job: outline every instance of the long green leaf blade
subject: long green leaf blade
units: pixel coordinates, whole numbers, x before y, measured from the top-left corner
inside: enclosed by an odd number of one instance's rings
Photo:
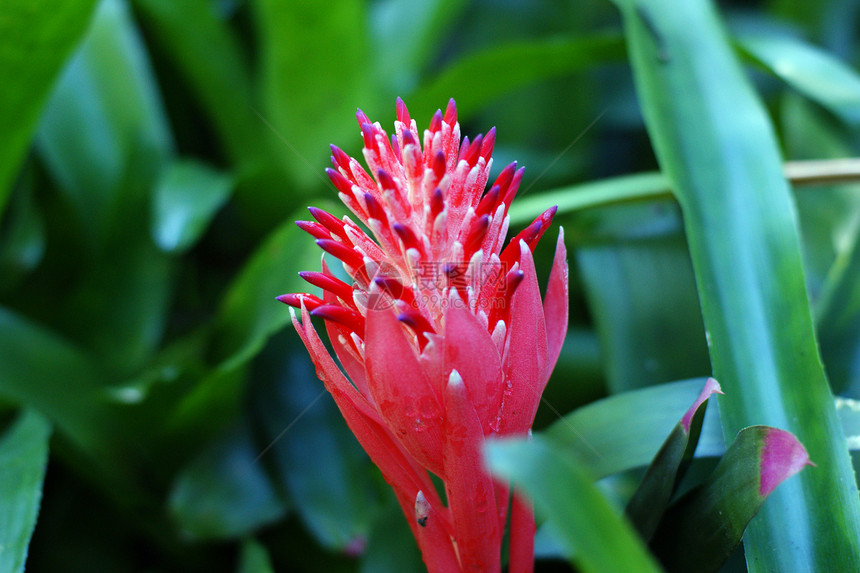
[[[589,36],[549,40],[540,42],[514,42],[475,53],[458,60],[411,96],[407,101],[416,118],[428,114],[453,96],[457,101],[461,119],[478,110],[496,98],[528,83],[578,71],[603,62],[622,60],[624,52],[622,39],[614,33],[597,33]],[[481,89],[463,89],[463,86],[481,85]]]
[[[0,440],[0,467],[2,471],[0,482],[0,573],[23,573],[31,536],[35,527],[41,501],[43,484],[48,456],[48,444],[51,432],[50,423],[43,417],[31,410],[23,413],[15,423]]]
[[[854,125],[860,124],[860,76],[850,68],[826,52],[795,38],[760,33],[741,36],[738,40],[741,49],[795,89],[828,109],[847,123]]]
[[[732,53],[713,7],[707,0],[641,2],[626,0],[618,2],[622,9],[637,86],[646,121],[659,161],[681,204],[707,329],[714,373],[727,393],[720,401],[724,435],[729,439],[744,426],[766,424],[789,430],[797,436],[824,471],[807,472],[776,491],[746,532],[746,556],[750,571],[811,571],[860,570],[860,503],[847,448],[818,355],[802,269],[795,211],[782,171],[778,148],[764,109],[750,87]]]
[[[566,551],[582,571],[596,573],[656,572],[660,570],[628,522],[623,519],[593,483],[591,477],[578,463],[576,459],[545,438],[536,437],[532,440],[519,439],[488,442],[485,451],[486,460],[491,471],[500,477],[512,480],[515,486],[522,488],[534,502],[538,514],[547,518],[562,536]]]
[[[96,0],[77,0],[59,3],[46,0],[9,0],[4,2],[0,20],[0,77],[4,78],[4,86],[0,93],[0,214],[3,209],[15,171],[26,151],[36,126],[39,113],[62,65],[85,31]]]
[[[620,393],[582,407],[567,415],[548,429],[547,435],[566,449],[570,450],[595,477],[600,478],[629,469],[647,465],[658,451],[666,437],[699,393],[707,379],[696,378]],[[708,408],[696,452],[696,456],[721,456],[725,449],[716,408]]]

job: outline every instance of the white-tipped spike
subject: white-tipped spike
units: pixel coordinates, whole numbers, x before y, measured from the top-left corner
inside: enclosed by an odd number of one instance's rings
[[[421,254],[415,247],[407,249],[406,253],[406,257],[410,267],[411,267],[413,274],[418,270],[421,262]]]
[[[477,295],[474,288],[470,285],[466,287],[466,293],[468,301],[468,306],[470,310],[474,313],[476,311],[477,303]]]
[[[456,369],[452,369],[452,370],[449,376],[448,384],[449,388],[452,387],[463,386],[464,382],[461,376]]]
[[[506,324],[503,320],[499,320],[496,324],[493,330],[491,337],[493,341],[496,345],[501,355],[504,348],[505,339],[506,335]]]
[[[460,241],[455,241],[452,245],[449,259],[457,266],[463,261],[464,257],[464,247]]]
[[[479,309],[476,313],[476,315],[479,320],[484,328],[484,329],[488,329],[488,323],[489,321],[487,313],[484,309]]]
[[[365,345],[362,339],[354,332],[350,332],[350,336],[356,347],[359,353],[361,359],[364,360]]]

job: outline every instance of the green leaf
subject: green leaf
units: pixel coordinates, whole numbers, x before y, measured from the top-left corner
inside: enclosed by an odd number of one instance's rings
[[[181,253],[193,246],[203,233],[218,210],[228,200],[233,184],[231,177],[195,161],[186,160],[173,162],[163,175],[155,191],[153,225],[153,234],[155,242],[165,251]]]
[[[620,393],[584,406],[567,415],[547,430],[547,435],[575,456],[595,477],[600,478],[626,470],[647,465],[657,453],[674,426],[698,395],[705,382],[706,378],[696,378]],[[725,449],[716,408],[708,408],[695,455],[706,457],[721,456]]]
[[[0,18],[0,77],[5,78],[4,87],[0,92],[0,213],[2,213],[16,172],[30,144],[31,138],[36,128],[39,115],[51,88],[63,64],[84,33],[95,5],[95,0],[74,0],[58,3],[47,0],[5,0]]]
[[[855,396],[860,394],[860,282],[857,277],[860,277],[860,218],[856,218],[852,236],[846,237],[848,246],[838,257],[829,273],[819,302],[819,341],[828,374],[832,379],[851,383],[845,392]]]
[[[104,404],[100,402],[99,390],[104,382],[104,377],[90,357],[53,333],[5,309],[0,308],[0,396],[19,404],[37,409],[53,422],[58,431],[98,462],[108,465],[116,459],[108,456],[112,450],[110,436],[106,430],[113,427],[112,419]]]
[[[452,25],[468,4],[463,0],[422,0],[407,2],[396,0],[384,0],[372,4],[369,22],[372,29],[374,56],[380,75],[384,78],[383,83],[394,96],[414,88],[419,73],[444,46],[445,32],[450,33]]]
[[[243,56],[239,41],[228,24],[217,15],[216,5],[206,0],[133,0],[155,41],[163,46],[164,53],[181,71],[185,80],[210,117],[224,148],[237,164],[249,163],[261,154],[259,133],[264,129],[253,112],[252,86],[248,65]]]
[[[803,445],[789,432],[766,426],[751,426],[741,431],[707,481],[682,497],[667,511],[651,543],[651,547],[669,573],[677,573],[694,570],[706,573],[717,571],[741,540],[745,529],[769,495],[785,480],[798,473],[807,465],[813,465]]]
[[[100,4],[88,35],[60,79],[42,119],[37,144],[49,172],[66,196],[71,215],[62,222],[73,241],[57,241],[47,254],[67,272],[63,277],[65,292],[63,303],[55,313],[63,331],[98,353],[121,375],[130,375],[143,364],[160,342],[170,295],[171,264],[169,258],[151,243],[149,217],[152,187],[174,149],[171,136],[144,45],[127,5],[120,0],[106,0]]]
[[[558,215],[594,207],[639,200],[652,200],[659,197],[671,197],[668,183],[661,173],[654,172],[616,177],[562,188],[518,198],[510,207],[511,226],[528,223],[545,210],[547,205],[558,205]]]
[[[172,150],[171,136],[145,49],[126,4],[120,0],[106,0],[99,5],[93,24],[79,51],[63,73],[42,118],[38,139],[39,149],[52,175],[72,201],[80,227],[94,245],[105,245],[128,226],[130,221],[141,221],[140,208],[148,207],[146,195]]]
[[[275,571],[271,563],[268,552],[264,546],[255,540],[249,539],[242,544],[238,573],[274,573]]]
[[[415,117],[424,117],[453,97],[456,99],[461,119],[473,114],[498,97],[533,82],[563,75],[608,62],[619,61],[625,56],[622,38],[615,33],[597,33],[590,36],[510,43],[465,56],[451,65],[405,100]],[[480,86],[479,90],[469,86]]]
[[[345,145],[356,141],[355,111],[357,104],[372,112],[374,91],[373,79],[368,72],[369,44],[366,21],[366,3],[358,0],[331,0],[322,10],[317,2],[310,0],[257,0],[254,5],[261,60],[261,88],[264,105],[261,114],[264,121],[271,124],[272,138],[282,140],[276,144],[284,165],[297,183],[305,187],[327,182],[321,172],[330,155],[329,144]]]
[[[592,482],[592,478],[582,467],[576,459],[545,438],[536,437],[532,440],[517,439],[489,441],[485,447],[486,460],[491,472],[503,479],[509,479],[534,501],[537,514],[546,518],[559,534],[567,552],[578,569],[588,573],[637,572],[661,571],[629,523],[623,519]]]
[[[187,533],[198,539],[220,539],[244,536],[263,526],[278,520],[284,515],[286,508],[257,458],[259,451],[246,421],[230,428],[228,432],[212,441],[203,451],[189,462],[176,478],[169,499],[170,513],[181,528]]]
[[[352,551],[365,545],[379,505],[375,478],[376,470],[346,425],[334,402],[315,375],[315,370],[295,332],[291,330],[273,338],[255,363],[252,391],[254,416],[261,423],[261,461],[272,465],[304,523],[323,546],[344,551]]]
[[[590,311],[602,345],[607,385],[611,393],[652,384],[691,377],[710,369],[695,281],[685,243],[680,235],[680,218],[675,205],[661,202],[650,205],[632,205],[580,215],[576,221],[573,241],[579,235],[583,244],[575,253]]]
[[[686,405],[692,403],[705,381],[704,377],[628,391],[588,404],[565,416],[545,432],[550,438],[576,456],[589,472],[599,478],[647,465],[656,454],[679,417],[683,415]],[[718,408],[707,409],[695,454],[696,457],[720,457],[725,451],[725,443],[722,435]],[[860,450],[860,401],[837,397],[834,403],[851,450]]]
[[[299,209],[284,223],[267,237],[249,260],[233,282],[223,300],[214,323],[213,346],[213,359],[217,362],[240,364],[245,362],[259,351],[269,337],[290,322],[290,315],[286,308],[275,300],[276,296],[289,292],[307,291],[308,285],[295,274],[301,270],[319,268],[321,252],[311,237],[299,229],[293,222],[293,218],[308,218],[305,209]]]
[[[860,501],[846,444],[819,359],[802,268],[795,208],[783,173],[779,149],[765,111],[736,60],[712,4],[704,0],[683,2],[619,0],[637,87],[647,127],[660,164],[681,204],[706,326],[714,374],[727,393],[720,401],[724,435],[729,440],[743,427],[762,423],[791,430],[826,471],[805,472],[775,492],[745,533],[745,553],[750,571],[860,569]]]
[[[636,528],[642,538],[647,540],[651,538],[676,487],[683,475],[687,464],[692,458],[697,445],[708,400],[713,393],[721,393],[719,385],[714,379],[710,378],[695,401],[669,435],[651,463],[642,480],[627,505],[626,514]]]
[[[755,35],[744,35],[736,39],[742,50],[797,91],[826,108],[847,123],[855,126],[860,124],[860,77],[855,71],[832,55],[797,38],[758,31]]]
[[[47,420],[33,411],[25,411],[0,439],[0,466],[3,476],[0,482],[0,573],[23,573],[31,536],[35,527],[42,496],[42,490],[48,458],[48,449],[51,427]]]

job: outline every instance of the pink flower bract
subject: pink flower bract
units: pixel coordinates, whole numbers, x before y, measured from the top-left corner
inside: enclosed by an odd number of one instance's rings
[[[314,221],[297,222],[329,256],[339,260],[350,279],[340,280],[323,259],[321,271],[300,273],[310,284],[322,289],[322,298],[308,293],[282,295],[278,299],[301,310],[301,323],[293,312],[293,321],[322,379],[352,431],[394,490],[421,549],[429,572],[500,571],[501,538],[508,518],[509,487],[492,479],[483,468],[480,446],[489,435],[523,435],[529,433],[542,392],[561,350],[568,319],[568,272],[562,231],[559,235],[547,293],[542,303],[532,253],[553,218],[555,208],[549,209],[503,247],[509,224],[508,212],[524,173],[514,163],[505,167],[486,191],[496,130],[461,142],[455,102],[436,112],[422,138],[402,101],[398,99],[395,132],[390,139],[380,125],[357,112],[369,175],[358,161],[332,145],[333,168],[327,171],[342,200],[370,234],[348,217],[340,219],[320,209],[310,208]],[[515,495],[510,524],[510,572],[532,571],[534,522],[529,506]],[[322,317],[342,372],[312,326],[310,315]],[[444,481],[447,504],[442,502],[429,477],[428,470]]]

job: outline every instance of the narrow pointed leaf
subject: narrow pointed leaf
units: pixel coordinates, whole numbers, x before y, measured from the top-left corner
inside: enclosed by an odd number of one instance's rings
[[[594,207],[641,200],[650,200],[662,197],[671,197],[667,179],[659,172],[647,172],[610,178],[561,188],[539,193],[525,195],[512,204],[509,212],[512,226],[527,224],[544,210],[546,205],[558,205],[558,215]]]
[[[784,481],[811,464],[805,448],[789,432],[766,426],[751,426],[741,431],[707,481],[684,496],[671,506],[654,535],[651,546],[669,573],[695,570],[704,573],[718,570],[740,541],[747,525],[770,494]]]
[[[724,435],[731,440],[742,427],[764,423],[793,432],[826,471],[805,472],[774,493],[745,534],[745,555],[750,572],[786,570],[860,570],[860,502],[845,437],[842,433],[818,353],[804,280],[795,207],[784,175],[778,145],[764,107],[752,89],[732,51],[712,2],[701,0],[683,2],[618,0],[623,16],[636,85],[647,127],[659,162],[681,204],[709,342],[713,372],[727,393],[719,403]]]
[[[42,0],[8,0],[3,3],[3,13],[0,17],[0,76],[6,79],[4,87],[0,92],[0,213],[2,213],[16,171],[26,152],[37,123],[40,111],[63,64],[86,31],[96,0],[80,0],[58,3]]]
[[[660,570],[629,523],[624,519],[595,486],[591,477],[573,456],[564,452],[551,441],[541,437],[530,440],[520,439],[488,442],[485,448],[486,461],[491,471],[501,479],[509,479],[533,500],[538,514],[548,520],[559,534],[568,554],[573,556],[573,562],[582,571],[589,573],[656,572]]]
[[[576,410],[551,426],[546,433],[566,450],[577,456],[590,473],[600,478],[623,471],[647,465],[656,454],[665,438],[684,411],[685,406],[694,400],[705,382],[704,378],[674,382],[626,392],[597,401]],[[716,402],[707,409],[694,457],[718,457],[724,455],[725,447],[720,425],[719,411]],[[860,450],[860,401],[837,397],[834,403],[851,450]]]
[[[51,433],[51,426],[45,418],[32,411],[25,411],[0,439],[0,467],[2,471],[0,482],[0,571],[7,573],[23,573],[31,536],[35,527],[42,496],[42,490],[48,457],[48,444]]]
[[[416,115],[430,114],[439,102],[454,96],[463,114],[474,113],[496,98],[531,82],[567,74],[604,62],[622,60],[624,53],[624,47],[620,37],[613,33],[600,33],[589,36],[538,42],[518,42],[496,47],[467,56],[456,62],[410,96],[409,105]],[[481,85],[480,90],[462,88],[474,85]]]
[[[845,122],[855,126],[860,124],[860,77],[857,72],[824,50],[796,38],[759,31],[755,34],[741,36],[738,40],[741,49],[796,90],[826,108]]]
[[[577,456],[593,475],[600,478],[628,469],[645,466],[650,462],[685,411],[700,393],[706,378],[690,379],[626,392],[603,399],[580,408],[555,423],[547,432],[552,439]],[[717,408],[708,408],[698,442],[697,456],[721,456],[725,449],[720,428]]]
[[[644,540],[650,539],[678,483],[682,477],[687,463],[692,457],[697,445],[708,400],[713,393],[721,393],[719,385],[713,378],[709,378],[699,396],[670,434],[650,465],[637,489],[627,505],[626,513]]]
[[[103,244],[133,222],[140,221],[141,198],[152,184],[173,149],[172,138],[148,55],[128,5],[118,0],[100,2],[89,31],[81,47],[62,74],[43,114],[38,136],[39,149],[52,176],[70,199],[84,231],[94,244]]]
[[[6,309],[0,308],[0,398],[36,408],[52,421],[60,432],[75,445],[104,463],[116,463],[109,453],[113,451],[112,435],[106,430],[118,423],[99,393],[104,377],[91,357],[52,332]]]
[[[153,232],[154,238],[159,247],[168,252],[183,252],[193,245],[205,231],[212,218],[228,198],[232,187],[232,180],[228,175],[218,172],[204,164],[193,161],[178,161],[171,164],[161,178],[155,190]]]

